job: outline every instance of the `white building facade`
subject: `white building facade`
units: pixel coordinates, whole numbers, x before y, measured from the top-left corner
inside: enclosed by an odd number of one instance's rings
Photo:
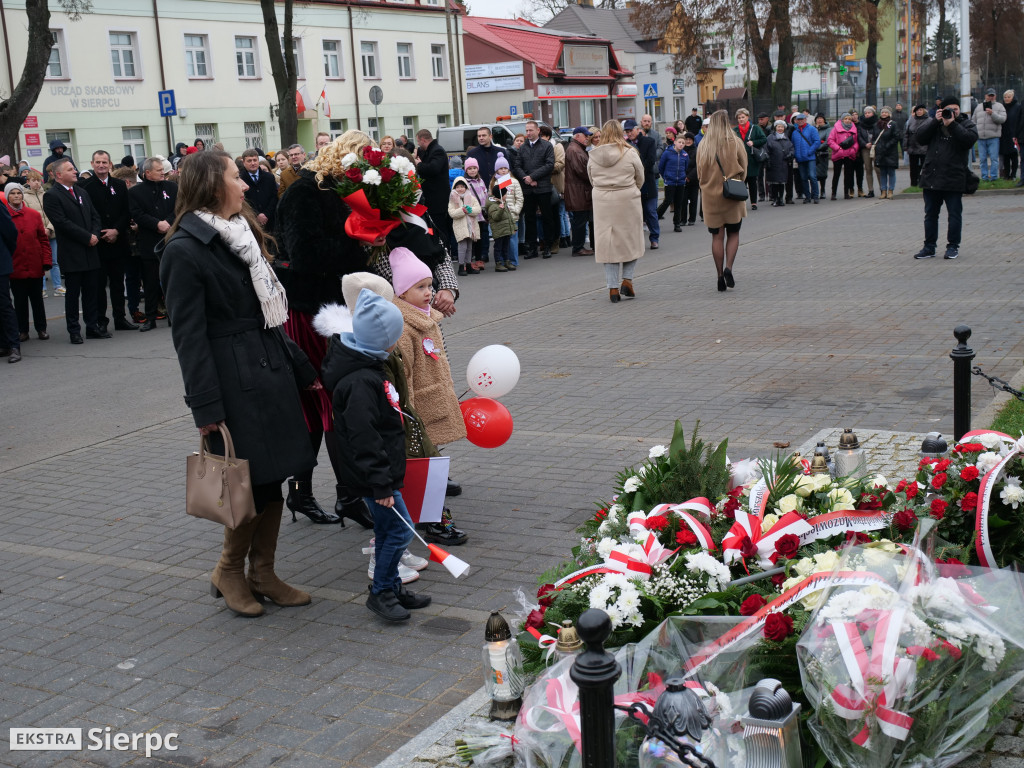
[[[198,136],[208,144],[220,141],[234,155],[253,145],[267,151],[280,149],[276,96],[259,0],[105,0],[75,22],[59,11],[51,14],[53,45],[43,88],[19,135],[18,154],[39,168],[52,138],[64,141],[80,164],[96,149],[107,149],[117,162],[124,153],[139,158],[155,154],[169,155],[177,141],[191,145]],[[372,137],[406,135],[452,123],[453,99],[444,0],[388,0],[345,3],[334,0],[313,0],[294,5],[293,26],[299,90],[307,109],[299,115],[299,141],[310,149],[319,130],[336,135],[354,127],[367,131]],[[16,83],[25,60],[27,28],[24,0],[5,0],[2,9],[7,30],[6,53]],[[169,119],[161,117],[159,92],[172,91],[177,114]],[[0,92],[12,92],[6,66],[0,66]],[[374,85],[383,91],[383,101],[375,108],[368,94]],[[452,36],[457,62],[462,60],[461,34]],[[465,104],[460,68],[456,65],[457,89]],[[277,19],[283,31],[282,10]]]

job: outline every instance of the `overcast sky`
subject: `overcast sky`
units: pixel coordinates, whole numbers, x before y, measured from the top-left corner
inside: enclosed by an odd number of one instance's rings
[[[521,5],[521,0],[467,0],[467,4],[470,10],[470,15],[477,16],[483,16],[501,18],[514,18]]]

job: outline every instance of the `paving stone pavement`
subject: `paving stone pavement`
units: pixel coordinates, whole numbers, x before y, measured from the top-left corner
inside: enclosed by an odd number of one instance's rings
[[[458,313],[444,324],[458,386],[471,354],[487,343],[509,343],[523,363],[518,387],[503,399],[517,422],[511,441],[495,451],[452,445],[453,473],[466,490],[450,504],[471,540],[456,553],[474,566],[468,579],[454,582],[435,564],[417,585],[435,601],[405,626],[385,626],[364,609],[366,532],[285,521],[280,538],[279,572],[313,593],[313,604],[243,621],[207,594],[208,575],[218,555],[219,535],[211,524],[183,515],[183,460],[197,438],[182,404],[180,379],[166,330],[72,348],[61,340],[26,343],[25,362],[0,370],[4,404],[0,441],[0,765],[375,766],[479,689],[483,626],[488,610],[508,606],[515,586],[534,586],[537,576],[564,556],[578,522],[609,489],[614,473],[669,437],[676,418],[689,430],[698,418],[707,439],[729,438],[731,455],[768,454],[777,439],[800,445],[822,429],[851,426],[862,432],[951,432],[951,331],[961,321],[973,326],[977,361],[987,372],[1009,379],[1024,359],[1020,267],[1022,197],[984,197],[965,201],[965,241],[958,262],[911,260],[921,244],[921,201],[854,201],[756,211],[744,223],[734,291],[716,293],[707,232],[698,227],[662,234],[662,248],[640,259],[635,283],[639,299],[610,305],[599,265],[561,253],[550,261],[526,261],[518,272],[465,278]],[[7,752],[8,727],[76,727],[180,734],[177,752]],[[319,498],[334,499],[326,453],[314,478]],[[975,412],[991,398],[977,385]]]

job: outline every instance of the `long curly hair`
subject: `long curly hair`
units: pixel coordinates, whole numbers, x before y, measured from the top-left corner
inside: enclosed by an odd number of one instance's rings
[[[334,139],[331,143],[320,149],[317,155],[302,167],[314,172],[318,185],[322,187],[324,182],[329,176],[338,179],[343,176],[342,159],[349,153],[359,154],[366,145],[376,146],[370,136],[360,130],[349,130]]]

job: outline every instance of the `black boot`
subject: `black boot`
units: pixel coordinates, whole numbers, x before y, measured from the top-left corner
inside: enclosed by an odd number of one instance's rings
[[[310,480],[298,480],[294,478],[288,481],[288,492],[286,503],[292,514],[293,522],[297,520],[296,513],[305,514],[314,524],[336,524],[341,522],[341,518],[335,514],[324,510],[313,495]]]
[[[393,591],[387,590],[378,594],[370,593],[366,602],[367,608],[385,620],[393,622],[408,620],[410,616],[409,612],[399,604],[399,600]]]
[[[424,595],[418,595],[408,590],[403,583],[394,593],[399,604],[406,609],[418,609],[426,607],[431,604],[431,597]]]
[[[373,520],[365,503],[360,497],[348,497],[343,486],[337,486],[336,490],[338,495],[335,506],[335,514],[339,517],[344,527],[344,518],[348,518],[366,529],[373,529],[374,525]]]

